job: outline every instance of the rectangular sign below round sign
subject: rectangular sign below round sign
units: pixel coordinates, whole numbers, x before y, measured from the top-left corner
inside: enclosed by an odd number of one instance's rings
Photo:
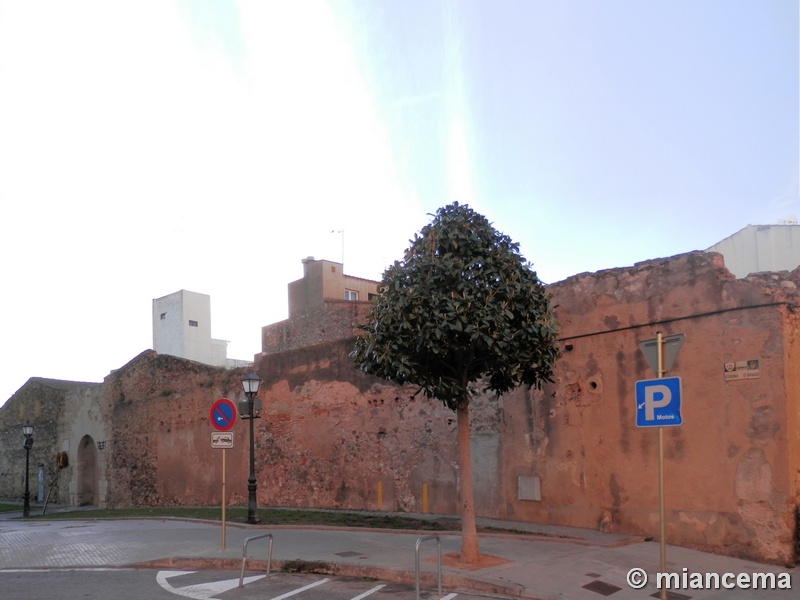
[[[230,431],[223,432],[221,431],[216,431],[211,433],[211,445],[212,449],[229,449],[234,447],[234,432]]]
[[[679,377],[637,381],[635,385],[636,409],[636,427],[644,427],[678,426],[682,424],[681,405],[681,381]]]

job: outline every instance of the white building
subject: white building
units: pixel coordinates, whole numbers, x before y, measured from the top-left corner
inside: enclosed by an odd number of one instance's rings
[[[743,278],[752,273],[768,271],[790,271],[800,266],[800,225],[793,223],[771,225],[750,225],[707,249],[723,255],[726,267],[738,278]]]
[[[215,366],[230,368],[245,366],[252,364],[247,361],[228,359],[227,354],[228,341],[211,338],[211,315],[209,295],[183,290],[153,300],[152,308],[153,330],[153,350],[160,354],[167,354]]]

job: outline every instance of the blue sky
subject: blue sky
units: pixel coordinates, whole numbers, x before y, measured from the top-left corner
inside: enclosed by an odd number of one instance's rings
[[[151,300],[183,288],[212,295],[212,336],[230,341],[229,357],[250,359],[260,348],[260,327],[287,317],[286,284],[302,276],[302,257],[344,259],[346,273],[376,280],[437,208],[456,199],[470,204],[516,241],[545,281],[708,247],[749,224],[767,224],[800,217],[799,172],[800,19],[797,0],[622,0],[588,1],[487,0],[257,1],[24,2],[0,0],[0,273],[5,291],[0,312],[0,404],[32,376],[97,381],[152,345]]]

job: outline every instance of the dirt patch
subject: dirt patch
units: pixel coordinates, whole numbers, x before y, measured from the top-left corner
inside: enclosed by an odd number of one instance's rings
[[[459,569],[473,571],[496,566],[511,562],[510,560],[486,554],[480,554],[477,562],[471,563],[462,562],[459,553],[451,553],[442,555],[442,562],[445,566]],[[435,557],[426,559],[426,562],[436,562]]]

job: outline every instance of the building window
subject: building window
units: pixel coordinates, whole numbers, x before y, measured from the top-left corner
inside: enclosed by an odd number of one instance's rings
[[[192,327],[198,327],[198,322],[194,320],[189,320],[189,326]]]
[[[348,301],[357,301],[358,299],[358,292],[354,290],[345,289],[344,294],[344,299]]]
[[[162,320],[162,321],[166,319],[166,313],[161,313],[160,316],[160,320]]]

